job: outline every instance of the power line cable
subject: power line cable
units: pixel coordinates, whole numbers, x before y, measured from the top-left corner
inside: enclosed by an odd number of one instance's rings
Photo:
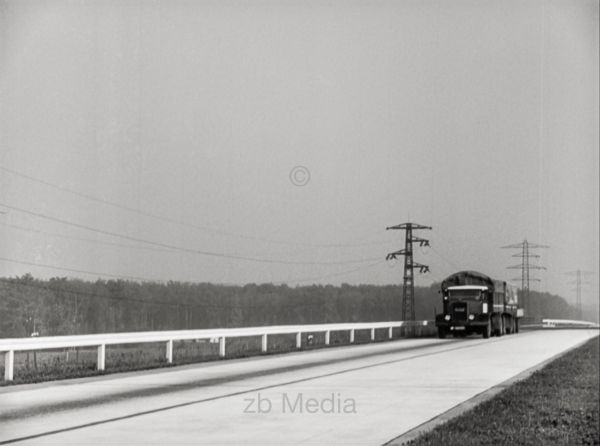
[[[230,310],[235,309],[247,310],[252,309],[265,309],[266,306],[271,306],[272,302],[268,302],[262,305],[237,305],[233,304],[229,305],[203,304],[182,302],[180,303],[149,299],[143,299],[125,296],[118,296],[66,289],[58,289],[51,286],[33,283],[27,283],[19,282],[18,279],[12,279],[0,278],[0,283],[4,283],[9,285],[13,285],[47,291],[52,293],[63,292],[69,296],[75,295],[90,298],[96,298],[121,302],[131,302],[152,305],[166,306],[191,309],[196,308],[206,309],[206,308]],[[277,309],[287,310],[292,309],[308,307],[317,307],[321,304],[304,302],[299,304],[291,304],[279,305]]]
[[[150,283],[156,283],[167,282],[164,280],[155,280],[142,277],[125,275],[120,275],[108,273],[90,271],[70,268],[38,263],[23,261],[4,257],[0,257],[0,261],[2,261],[55,270],[61,271],[72,272],[100,277],[106,277]],[[278,284],[301,283],[313,280],[322,280],[327,278],[349,274],[357,271],[369,269],[379,264],[383,263],[383,259],[366,266],[317,277],[292,280],[285,281],[273,282],[274,287]]]
[[[316,243],[305,243],[276,240],[252,235],[235,233],[197,224],[193,224],[169,217],[134,208],[88,194],[84,193],[40,179],[31,176],[2,166],[0,166],[0,170],[8,173],[76,196],[143,216],[183,226],[224,236],[264,242],[283,245],[298,246],[302,246],[316,248],[340,248],[379,245],[389,243],[385,240],[376,241],[345,243],[318,244]]]
[[[114,246],[132,249],[140,249],[161,252],[176,252],[174,249],[158,248],[149,246],[133,245],[128,245],[104,241],[72,236],[25,227],[6,223],[0,222],[1,225],[18,230],[42,234],[76,241],[80,241],[110,246]]]
[[[148,240],[130,236],[85,225],[54,217],[37,212],[27,210],[16,206],[0,203],[0,206],[19,212],[85,230],[140,243],[144,243],[153,246],[195,254],[214,257],[223,258],[261,263],[293,265],[335,265],[365,263],[378,259],[376,258],[366,258],[344,261],[327,262],[303,261],[294,261],[278,259],[272,259],[246,256],[194,249],[182,247],[165,243]]]
[[[430,246],[431,250],[441,259],[456,270],[460,270],[460,267],[459,267],[454,263],[449,260],[444,256],[436,249],[432,246]]]
[[[369,269],[386,261],[384,260],[380,260],[374,263],[361,267],[352,269],[339,272],[316,277],[304,278],[302,279],[292,280],[285,282],[274,282],[277,283],[302,283],[312,281],[318,281],[329,278],[334,277],[340,276],[363,270]]]
[[[62,292],[68,295],[76,295],[86,297],[92,297],[107,300],[112,300],[120,302],[131,302],[155,305],[176,307],[197,308],[235,309],[248,309],[262,307],[260,306],[252,306],[248,305],[244,306],[238,305],[228,305],[200,304],[178,303],[144,299],[121,296],[114,296],[102,294],[81,291],[77,291],[66,289],[57,289],[47,285],[39,285],[32,283],[23,283],[8,279],[1,278],[0,282],[8,284],[33,288],[51,292],[51,293]]]
[[[113,274],[109,273],[102,273],[83,270],[56,266],[46,264],[29,262],[10,258],[0,257],[0,261],[2,261],[19,264],[43,268],[63,271],[84,274],[93,275],[98,277],[102,277],[102,276],[114,278],[123,279],[146,282],[156,282],[156,280],[135,276]]]

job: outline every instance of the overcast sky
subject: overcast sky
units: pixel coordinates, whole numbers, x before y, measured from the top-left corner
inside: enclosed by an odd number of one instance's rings
[[[417,284],[427,285],[461,269],[474,269],[503,280],[519,277],[521,271],[505,269],[521,261],[501,246],[526,240],[551,246],[539,251],[542,282],[532,287],[574,298],[567,271],[579,269],[593,272],[583,298],[598,301],[599,213],[598,1],[450,1],[444,0],[344,1],[26,1],[0,1],[0,212],[0,277],[31,273],[37,277],[68,276],[89,279],[120,276],[149,280],[233,283],[402,283],[402,267],[384,262],[385,254],[403,247],[404,233],[384,228],[409,220],[434,227],[418,234],[431,238],[431,249],[416,249],[416,261],[430,265],[432,273],[418,277]]]

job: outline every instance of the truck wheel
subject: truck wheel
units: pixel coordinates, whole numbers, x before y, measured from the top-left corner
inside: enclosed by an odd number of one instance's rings
[[[447,334],[445,328],[443,327],[438,327],[438,337],[441,339],[445,339]]]
[[[503,315],[501,315],[499,321],[499,336],[503,336],[505,333],[505,319]]]
[[[483,337],[484,339],[488,339],[491,335],[492,333],[491,320],[488,320],[487,324],[484,328],[483,333]]]
[[[491,335],[494,336],[500,336],[500,323],[499,319],[497,315],[495,315],[491,317],[491,326],[492,324],[491,331],[492,331]]]

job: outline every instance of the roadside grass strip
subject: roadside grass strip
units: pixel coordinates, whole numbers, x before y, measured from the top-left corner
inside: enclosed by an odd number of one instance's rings
[[[580,347],[569,352],[537,371],[527,378],[512,385],[495,396],[413,440],[407,441],[401,444],[414,446],[439,445],[600,445],[600,420],[599,416],[600,396],[599,356],[600,338],[596,337]]]

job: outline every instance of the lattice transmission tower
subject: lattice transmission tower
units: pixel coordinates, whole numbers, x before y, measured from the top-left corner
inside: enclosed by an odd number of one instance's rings
[[[575,285],[576,296],[576,300],[575,305],[578,319],[581,320],[583,316],[581,298],[581,293],[582,285],[588,284],[588,282],[584,282],[588,275],[594,274],[593,272],[587,271],[583,271],[578,269],[578,270],[565,273],[567,275],[571,276],[575,276],[575,280],[568,283]]]
[[[525,315],[528,317],[531,316],[530,289],[530,281],[540,281],[540,279],[530,276],[530,269],[545,270],[545,267],[537,265],[532,265],[529,260],[531,258],[539,258],[539,255],[530,253],[530,249],[549,248],[549,246],[528,242],[526,238],[523,242],[501,247],[504,249],[518,249],[521,251],[511,257],[521,257],[521,264],[507,267],[509,269],[521,269],[521,278],[510,279],[515,281],[520,279],[521,283],[521,292],[524,302]]]
[[[413,223],[404,223],[395,226],[387,227],[386,230],[405,230],[405,248],[388,254],[385,260],[395,259],[399,256],[404,256],[403,296],[402,297],[402,321],[415,321],[414,288],[414,268],[418,268],[420,273],[424,273],[429,272],[429,266],[414,262],[413,255],[413,243],[419,243],[420,246],[430,246],[428,240],[413,236],[413,230],[432,229],[432,227]]]

